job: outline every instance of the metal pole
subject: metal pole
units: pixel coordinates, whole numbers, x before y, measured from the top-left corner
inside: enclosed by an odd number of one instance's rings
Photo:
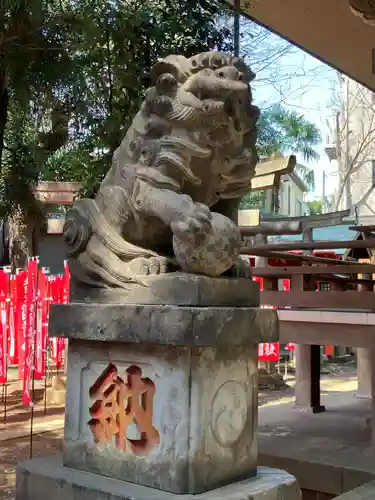
[[[6,423],[7,419],[7,384],[4,385],[5,391],[4,408],[4,423]]]
[[[240,15],[241,11],[240,4],[240,0],[234,0],[234,31],[233,35],[234,49],[234,56],[239,58],[240,54]]]

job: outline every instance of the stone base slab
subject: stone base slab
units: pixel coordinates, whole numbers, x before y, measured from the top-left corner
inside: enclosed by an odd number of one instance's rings
[[[245,306],[254,307],[259,306],[260,298],[259,284],[249,279],[229,277],[222,277],[214,278],[180,272],[142,277],[144,285],[133,283],[129,285],[127,290],[116,288],[109,289],[93,288],[81,288],[72,281],[71,292],[71,302],[96,303],[139,304],[168,305],[205,306]]]
[[[249,307],[201,307],[136,304],[92,304],[74,303],[53,305],[51,311],[49,336],[92,341],[141,344],[187,346],[254,345],[264,342],[274,342],[279,340],[279,329],[277,311],[273,309],[265,309]]]
[[[295,478],[282,470],[258,467],[258,476],[198,495],[180,495],[145,487],[62,466],[62,459],[60,455],[52,457],[46,457],[30,460],[19,465],[17,471],[16,500],[34,500],[57,499],[84,500],[202,500],[301,500],[301,493]]]

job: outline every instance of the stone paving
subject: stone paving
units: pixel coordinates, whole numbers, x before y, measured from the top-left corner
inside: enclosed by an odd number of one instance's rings
[[[1,390],[0,394],[0,500],[7,500],[14,498],[15,472],[17,463],[30,458],[30,425],[31,409],[25,407],[20,404],[21,388],[20,383],[13,379],[8,386],[6,422],[4,422],[4,401],[1,401]],[[37,382],[35,388],[35,399],[32,447],[32,456],[42,456],[56,453],[61,450],[64,419],[64,407],[48,405],[46,414],[44,408],[44,387],[42,383]]]
[[[7,421],[4,425],[4,404],[0,402],[0,500],[8,500],[14,498],[15,469],[18,462],[28,459],[30,455],[30,410],[20,405],[20,386],[18,382],[13,382],[8,389],[8,396]],[[61,450],[63,434],[63,418],[64,406],[48,406],[47,415],[44,415],[44,407],[42,386],[37,384],[36,388],[37,402],[34,414],[33,456],[41,456],[52,455]],[[288,409],[294,398],[294,379],[292,375],[288,380],[288,387],[278,390],[264,390],[259,393],[260,417],[260,435],[261,443],[267,425],[272,425],[272,417],[270,423],[265,422],[265,415],[279,415],[280,409]],[[323,377],[322,383],[324,394],[332,393],[333,398],[341,389],[341,397],[347,397],[353,400],[352,392],[356,386],[355,369],[351,368],[343,373]],[[277,433],[282,434],[279,430],[275,429]],[[304,418],[301,414],[299,418]]]
[[[371,414],[371,400],[356,398],[357,378],[354,366],[347,368],[343,373],[329,376],[324,376],[321,383],[322,395],[322,402],[326,407],[326,412],[319,415],[295,410],[293,394],[290,389],[282,393],[278,390],[279,396],[260,404],[259,413],[258,441],[259,445],[259,461],[261,465],[283,469],[296,476],[301,488],[335,495],[339,495],[375,478],[375,458],[370,448],[371,432],[369,421]]]

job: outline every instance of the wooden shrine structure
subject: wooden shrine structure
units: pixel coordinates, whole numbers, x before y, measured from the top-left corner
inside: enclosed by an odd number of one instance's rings
[[[280,339],[282,343],[294,342],[296,346],[296,379],[295,398],[296,406],[317,414],[325,410],[320,401],[320,346],[326,344],[356,347],[367,351],[367,363],[372,366],[375,361],[373,351],[375,328],[375,297],[374,293],[375,259],[375,226],[361,226],[353,225],[349,227],[353,234],[353,240],[337,241],[317,241],[313,239],[313,229],[326,226],[331,226],[350,221],[350,210],[323,215],[281,219],[274,221],[261,221],[259,226],[241,227],[242,236],[249,241],[242,249],[243,254],[260,258],[256,263],[253,274],[262,279],[264,289],[261,294],[261,305],[277,307],[280,321]],[[298,234],[304,235],[302,241],[267,242],[268,236]],[[312,252],[341,249],[347,250],[341,259],[318,256]],[[375,452],[375,379],[369,384],[373,402],[372,437],[372,445]],[[290,291],[278,291],[278,279],[289,279],[291,284]],[[323,281],[330,282],[332,291],[318,291],[316,284]],[[364,252],[370,257],[360,262],[351,256],[357,251]],[[278,267],[270,267],[267,262],[278,260]]]

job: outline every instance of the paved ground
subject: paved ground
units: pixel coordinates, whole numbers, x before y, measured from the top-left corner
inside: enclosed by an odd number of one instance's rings
[[[20,397],[20,385],[15,382],[9,386],[7,401],[7,418],[4,424],[4,405],[1,401],[1,390],[0,394],[0,500],[8,500],[14,498],[15,472],[16,464],[30,457],[30,410],[19,405]],[[63,433],[63,407],[49,407],[45,415],[43,402],[44,388],[42,384],[36,384],[36,396],[37,402],[34,413],[34,433],[32,443],[32,456],[54,454],[61,450],[61,445]],[[294,399],[294,379],[292,375],[288,380],[289,387],[279,390],[269,390],[261,391],[259,395],[260,415],[260,440],[264,442],[264,436],[277,434],[281,435],[286,432],[280,423],[281,415],[289,415],[291,405]],[[350,367],[345,369],[343,373],[323,377],[322,386],[325,395],[345,394],[352,399],[352,392],[356,386],[355,368]],[[268,424],[265,420],[267,414]],[[280,408],[284,410],[280,414]]]
[[[321,384],[322,392],[322,402],[326,407],[326,413],[314,414],[296,411],[291,388],[278,394],[276,399],[265,396],[259,408],[259,426],[258,430],[259,448],[259,460],[262,465],[282,468],[295,475],[303,488],[337,495],[375,478],[375,456],[370,448],[371,432],[369,421],[371,414],[371,400],[356,399],[357,378],[353,368],[347,367],[344,372],[338,375],[324,377]]]
[[[30,458],[30,452],[34,456],[53,454],[61,450],[63,431],[63,425],[64,407],[52,406],[45,408],[44,403],[44,383],[35,382],[35,402],[33,424],[33,436],[31,441],[31,409],[23,407],[20,403],[21,389],[20,384],[12,380],[7,389],[6,408],[6,421],[4,421],[5,415],[5,402],[4,393],[0,392],[0,500],[6,500],[14,498],[15,470],[17,463]]]

